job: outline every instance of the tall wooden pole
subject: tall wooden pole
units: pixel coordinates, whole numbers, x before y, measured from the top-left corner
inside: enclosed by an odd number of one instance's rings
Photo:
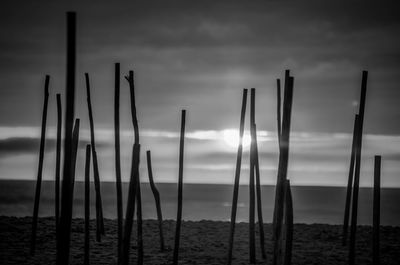
[[[75,87],[75,75],[76,53],[76,12],[67,12],[67,54],[66,87],[66,105],[65,126],[64,149],[63,179],[62,182],[61,207],[61,212],[60,216],[59,229],[57,233],[57,254],[56,261],[57,265],[69,265],[70,239],[72,212],[72,199],[73,193],[72,186],[73,176],[71,175],[72,163],[71,159],[72,149],[72,132],[74,120],[74,109]]]
[[[155,201],[156,206],[158,223],[160,236],[160,250],[163,251],[165,250],[165,246],[163,232],[163,227],[162,220],[163,220],[162,216],[161,205],[161,201],[159,192],[156,187],[154,182],[152,170],[151,155],[150,149],[146,152],[148,173],[150,185]]]
[[[62,118],[62,111],[61,96],[62,95],[58,94],[56,95],[57,101],[57,130],[56,151],[56,162],[55,183],[55,214],[56,230],[56,234],[58,229],[58,228],[60,209],[59,211],[60,205],[60,175],[61,153],[61,140]]]
[[[355,155],[356,151],[357,135],[358,135],[357,130],[359,127],[359,115],[356,114],[355,116],[353,133],[352,148],[350,162],[350,166],[348,178],[347,189],[345,207],[344,220],[343,224],[342,239],[342,245],[345,246],[347,241],[348,233],[348,226],[350,213],[350,209],[352,190],[353,183],[354,167]]]
[[[49,89],[49,84],[50,76],[46,75],[45,79],[44,94],[44,101],[42,117],[41,133],[41,137],[39,155],[39,160],[36,185],[34,205],[32,223],[31,243],[30,248],[30,254],[33,255],[35,254],[36,240],[37,227],[40,198],[42,178],[43,165],[44,155],[45,144],[46,132],[47,110],[48,105]]]
[[[99,243],[101,240],[101,234],[105,234],[103,215],[103,211],[101,195],[100,180],[100,176],[99,172],[97,155],[95,143],[94,125],[91,101],[90,90],[90,84],[89,77],[88,73],[85,73],[86,88],[87,94],[87,102],[89,117],[90,129],[91,141],[91,145],[93,161],[94,180],[96,196],[96,222],[97,228],[96,239]]]
[[[143,265],[144,248],[143,243],[143,239],[142,218],[142,210],[141,193],[141,189],[140,185],[141,185],[139,174],[137,174],[137,192],[136,190],[137,202],[137,264],[139,265]]]
[[[249,212],[249,260],[252,264],[256,262],[255,253],[255,191],[254,187],[255,181],[254,171],[255,167],[255,148],[254,144],[255,142],[254,138],[255,110],[255,89],[251,87],[250,106],[250,123],[251,135],[250,158],[250,168],[249,191],[249,205],[250,203]]]
[[[282,127],[281,120],[281,84],[280,79],[277,79],[277,124],[278,142],[280,147],[281,129],[281,125]]]
[[[285,201],[285,250],[284,261],[284,265],[290,265],[291,263],[292,256],[293,234],[293,204],[291,190],[290,184],[290,180],[286,180]]]
[[[232,262],[233,245],[235,228],[236,220],[237,207],[240,175],[242,156],[243,144],[243,140],[244,128],[246,108],[247,98],[247,89],[244,89],[243,92],[241,112],[240,120],[239,135],[240,135],[238,149],[237,154],[234,186],[232,204],[230,224],[229,242],[228,251],[227,264],[230,265]]]
[[[120,100],[120,64],[116,62],[115,67],[115,84],[114,107],[114,118],[115,140],[115,157],[116,179],[117,206],[117,213],[118,245],[117,250],[118,248],[118,264],[121,264],[122,260],[123,221],[122,189],[121,176],[120,148],[120,116],[119,112]]]
[[[278,172],[278,180],[276,190],[275,207],[276,207],[275,211],[276,215],[275,222],[275,228],[274,253],[273,264],[276,265],[281,263],[282,255],[282,248],[281,244],[282,238],[282,229],[283,217],[284,201],[285,185],[287,177],[287,173],[289,154],[289,141],[290,135],[291,113],[292,108],[293,88],[294,78],[289,76],[289,72],[287,69],[286,73],[287,85],[285,84],[284,100],[283,113],[282,130],[281,141],[281,147],[279,159]]]
[[[373,265],[379,265],[380,263],[380,256],[379,251],[380,245],[379,241],[380,241],[379,231],[380,225],[380,200],[381,178],[381,156],[375,156],[374,165],[374,186],[373,209]]]
[[[257,131],[256,124],[253,124],[254,128],[253,130],[254,148],[255,173],[256,179],[256,187],[257,205],[258,219],[259,227],[260,245],[262,257],[264,259],[266,259],[265,242],[264,229],[264,225],[262,213],[262,206],[261,189],[260,176],[259,161],[258,150],[257,135]]]
[[[89,259],[90,251],[90,157],[91,147],[89,143],[86,147],[86,151],[85,170],[85,231],[84,252],[84,263],[85,265],[89,265],[90,263],[90,257]]]
[[[358,133],[357,140],[357,144],[355,158],[355,172],[354,179],[352,208],[351,223],[350,233],[349,256],[349,265],[355,265],[356,240],[357,220],[358,200],[359,186],[361,159],[362,140],[363,128],[364,114],[365,104],[367,85],[368,72],[364,70],[362,75],[361,94],[360,100],[359,119],[359,127],[357,131]]]

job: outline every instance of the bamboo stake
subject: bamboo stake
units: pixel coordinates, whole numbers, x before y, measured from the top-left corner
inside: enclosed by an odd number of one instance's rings
[[[178,188],[178,204],[177,217],[175,235],[175,240],[173,256],[173,264],[176,265],[178,264],[179,249],[180,239],[181,226],[182,212],[182,208],[183,186],[183,171],[184,149],[185,127],[186,110],[182,110],[181,117],[181,125],[180,140],[179,161],[179,165]]]
[[[255,162],[254,132],[255,116],[255,89],[251,87],[250,106],[250,121],[251,135],[250,158],[250,168],[249,191],[249,205],[250,203],[249,212],[249,260],[251,264],[256,263],[255,252],[255,193],[254,186],[255,178],[254,174]]]
[[[96,231],[96,239],[99,243],[101,240],[101,234],[105,234],[103,215],[103,211],[101,195],[100,180],[97,155],[95,143],[94,125],[93,118],[91,101],[89,76],[88,73],[85,73],[86,88],[87,94],[87,102],[89,117],[90,126],[91,144],[92,153],[93,161],[93,168],[96,197],[96,222],[97,226]]]
[[[134,144],[132,154],[131,168],[130,179],[128,194],[128,199],[127,204],[125,221],[124,228],[124,233],[122,249],[122,264],[127,265],[129,264],[130,239],[131,237],[133,224],[133,220],[135,208],[135,203],[137,187],[137,179],[139,163],[140,153],[140,144]]]
[[[75,86],[75,75],[76,53],[76,12],[67,12],[67,49],[66,92],[66,107],[65,126],[64,149],[64,157],[61,202],[61,212],[60,216],[59,229],[57,233],[57,250],[56,265],[69,265],[70,239],[72,212],[72,195],[73,197],[71,169],[72,167],[71,159],[72,145],[72,131],[74,119],[74,108]]]
[[[254,156],[256,175],[256,189],[257,201],[258,221],[259,225],[260,243],[262,258],[266,259],[265,243],[264,228],[263,224],[264,225],[262,213],[262,209],[261,188],[260,178],[259,161],[258,150],[257,137],[257,133],[256,124],[253,124],[254,128],[253,130],[254,136],[253,135],[254,143],[254,151],[255,155]]]
[[[342,241],[342,245],[345,246],[347,241],[348,227],[349,219],[350,207],[352,191],[353,180],[354,170],[354,165],[357,139],[356,138],[358,134],[357,132],[359,120],[359,115],[356,114],[355,117],[353,133],[352,148],[350,162],[350,167],[349,171],[347,189],[345,207],[344,220],[343,224]]]
[[[285,202],[285,234],[285,248],[284,265],[290,265],[291,263],[292,256],[293,234],[293,204],[291,190],[290,184],[290,180],[286,180]]]
[[[278,78],[277,85],[277,112],[278,134],[279,159],[278,165],[277,182],[275,190],[275,200],[273,216],[272,225],[273,230],[272,233],[272,237],[273,241],[276,241],[276,233],[277,227],[276,229],[277,222],[276,217],[277,219],[277,210],[283,195],[284,189],[283,187],[284,183],[279,177],[279,166],[281,163],[282,141],[282,125],[281,108],[282,110],[281,103],[281,84]],[[284,93],[286,93],[287,88],[289,84],[290,72],[289,70],[285,70],[284,89]]]
[[[281,264],[282,256],[282,250],[281,246],[282,236],[282,223],[283,219],[284,199],[284,194],[285,184],[287,177],[287,173],[289,154],[289,145],[290,131],[291,115],[293,92],[293,86],[294,78],[289,76],[288,70],[286,71],[287,81],[288,79],[287,86],[285,81],[285,86],[283,116],[282,126],[281,145],[280,155],[278,169],[278,183],[276,189],[276,199],[275,203],[276,211],[276,217],[274,249],[274,253],[273,264]]]
[[[137,199],[137,238],[137,264],[142,265],[143,263],[143,249],[143,240],[142,221],[142,212],[141,193],[141,189],[140,184],[141,186],[140,180],[139,173],[136,175],[137,179],[137,189],[136,193]]]
[[[115,85],[114,108],[114,118],[115,140],[115,147],[116,181],[117,205],[117,212],[118,234],[118,264],[121,264],[122,260],[122,251],[123,229],[123,211],[122,194],[121,173],[120,150],[120,117],[119,113],[120,99],[120,64],[116,62],[115,67]]]
[[[355,158],[355,170],[353,192],[352,214],[351,217],[350,240],[349,249],[349,265],[355,265],[355,251],[357,223],[358,198],[360,173],[362,141],[363,127],[364,116],[365,102],[367,86],[367,82],[368,72],[364,70],[362,76],[361,93],[360,101],[359,118],[359,124],[357,140],[357,144]]]
[[[380,239],[379,235],[380,219],[380,206],[381,172],[381,156],[375,156],[374,167],[374,186],[373,209],[373,264],[375,265],[379,265],[380,263],[380,258],[379,251],[380,245],[379,241]]]
[[[238,148],[237,155],[236,164],[235,177],[233,195],[231,213],[230,223],[230,227],[229,242],[228,251],[227,264],[230,265],[232,262],[233,244],[235,228],[236,220],[237,206],[239,186],[242,155],[243,143],[243,139],[244,129],[245,117],[247,97],[247,89],[243,89],[242,103],[240,120],[239,135],[240,135]]]
[[[56,162],[55,183],[55,209],[56,235],[57,233],[59,221],[59,217],[60,209],[59,211],[60,203],[60,176],[61,144],[61,140],[62,118],[62,114],[61,95],[59,94],[56,95],[57,101],[57,127],[56,158]]]
[[[156,206],[158,223],[160,236],[160,249],[162,252],[165,251],[165,246],[163,232],[163,230],[162,219],[163,221],[160,201],[161,201],[159,192],[156,187],[154,182],[152,170],[151,157],[151,153],[149,149],[146,153],[147,159],[147,163],[148,173],[150,185],[155,201]]]
[[[91,147],[89,143],[86,147],[86,152],[85,173],[85,231],[84,252],[84,263],[85,265],[89,265],[90,263],[90,256],[89,258],[90,250],[90,161]]]
[[[46,133],[47,109],[48,105],[49,89],[49,84],[50,76],[46,75],[45,79],[44,94],[44,101],[42,117],[41,135],[39,155],[39,160],[36,185],[35,196],[32,223],[32,229],[31,240],[30,253],[32,256],[35,254],[36,242],[36,236],[38,219],[38,215],[40,199],[41,188],[42,178],[43,165]]]

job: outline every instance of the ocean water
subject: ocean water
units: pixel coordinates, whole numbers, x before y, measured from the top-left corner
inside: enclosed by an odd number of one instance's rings
[[[294,223],[315,223],[342,224],[344,207],[346,189],[342,187],[326,187],[292,186],[294,213]],[[183,219],[196,221],[204,219],[211,220],[229,221],[230,217],[233,185],[185,184],[183,190]],[[35,186],[35,181],[20,181],[0,180],[0,215],[13,216],[32,216]],[[387,225],[400,226],[400,189],[384,188],[381,192],[381,225]],[[156,184],[161,196],[163,219],[175,219],[177,208],[177,184],[158,183]],[[373,192],[371,188],[361,188],[359,196],[358,224],[372,224],[372,208]],[[116,198],[115,183],[104,181],[101,185],[104,214],[105,218],[116,218]],[[42,186],[39,216],[54,216],[54,181],[43,181]],[[148,183],[142,183],[143,218],[148,219],[156,219],[156,212],[154,198]],[[264,221],[269,224],[272,220],[274,197],[275,190],[274,186],[262,186],[262,204]],[[249,209],[248,198],[248,186],[240,186],[237,216],[237,222],[247,222]],[[83,182],[75,182],[73,217],[83,217],[84,187]],[[91,191],[91,215],[94,219],[95,203],[94,186],[92,182]],[[123,183],[124,205],[125,211],[128,183]]]

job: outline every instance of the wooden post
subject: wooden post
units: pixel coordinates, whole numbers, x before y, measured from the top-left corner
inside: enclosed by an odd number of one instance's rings
[[[130,181],[128,195],[128,199],[125,222],[123,243],[122,256],[122,264],[127,265],[129,261],[130,239],[132,231],[133,221],[135,206],[136,193],[138,189],[139,173],[140,153],[139,134],[139,130],[137,117],[136,110],[135,97],[134,76],[134,72],[129,70],[129,76],[125,77],[129,84],[130,89],[131,101],[131,112],[132,120],[134,131],[134,143],[132,155],[132,161]]]
[[[281,94],[281,84],[280,79],[277,79],[277,125],[278,141],[280,147],[281,129]]]
[[[182,208],[183,186],[183,172],[184,150],[185,127],[186,114],[186,110],[182,110],[181,115],[181,127],[180,138],[179,161],[179,165],[178,188],[178,202],[177,217],[175,235],[175,240],[173,256],[173,264],[176,265],[178,264],[179,249],[180,241],[181,222],[182,216]]]
[[[84,252],[84,263],[85,265],[89,265],[90,264],[90,260],[89,256],[90,252],[90,157],[91,147],[89,143],[86,147],[86,151],[85,172],[85,231]]]
[[[130,244],[130,240],[132,232],[134,212],[135,210],[135,203],[137,187],[137,176],[139,172],[140,144],[134,144],[132,154],[131,171],[130,176],[130,180],[128,194],[128,199],[127,204],[125,221],[123,242],[122,249],[122,265],[129,265]]]
[[[343,224],[342,241],[342,245],[345,246],[347,241],[348,227],[349,219],[350,207],[352,191],[353,180],[354,170],[354,166],[356,147],[357,140],[356,138],[358,134],[357,132],[359,120],[359,117],[356,113],[355,117],[353,133],[352,148],[350,162],[350,166],[348,178],[347,189],[345,207],[344,220]]]
[[[79,142],[79,133],[80,123],[80,119],[75,119],[75,123],[73,132],[72,141],[72,162],[71,175],[73,176],[72,181],[72,190],[74,190],[75,176],[75,167],[77,158],[77,154]]]
[[[86,88],[87,94],[87,102],[89,117],[90,129],[91,141],[91,145],[93,161],[94,180],[96,196],[96,239],[99,243],[101,240],[101,234],[105,234],[103,215],[103,211],[101,195],[100,180],[97,155],[95,143],[94,125],[93,118],[91,101],[89,76],[88,73],[85,73]]]
[[[235,228],[236,218],[237,206],[239,186],[242,155],[243,143],[244,126],[245,120],[246,106],[247,98],[247,89],[243,89],[242,103],[240,120],[239,135],[240,135],[238,149],[237,154],[234,186],[232,204],[230,224],[230,228],[229,241],[228,251],[227,264],[230,265],[232,262],[233,245]]]
[[[39,160],[36,185],[35,196],[32,223],[32,232],[31,237],[30,254],[33,255],[35,254],[36,240],[37,225],[38,219],[38,215],[40,199],[41,188],[42,178],[43,165],[46,133],[47,110],[49,93],[49,84],[50,76],[46,75],[45,79],[44,94],[44,101],[42,117],[41,134],[40,146],[39,155]]]
[[[281,264],[282,256],[282,247],[281,249],[282,233],[283,214],[284,206],[284,198],[285,184],[287,177],[287,173],[289,154],[289,145],[290,131],[291,115],[293,92],[293,88],[294,78],[289,76],[288,69],[286,72],[287,82],[285,82],[284,102],[283,111],[282,131],[281,140],[281,146],[278,169],[278,181],[276,189],[275,207],[276,207],[275,211],[276,215],[275,222],[276,222],[275,227],[274,253],[273,264]]]
[[[367,71],[363,71],[362,79],[361,92],[360,106],[359,113],[359,127],[357,131],[358,133],[357,140],[357,144],[355,158],[355,172],[354,179],[352,208],[351,223],[350,233],[349,256],[349,265],[355,265],[355,258],[356,246],[355,248],[356,241],[357,219],[358,202],[359,184],[360,175],[361,159],[362,140],[363,128],[364,114],[366,93],[367,87],[367,81],[368,73]]]
[[[261,188],[260,177],[259,162],[258,149],[256,124],[253,124],[254,128],[253,131],[254,137],[253,135],[254,143],[254,157],[255,165],[254,163],[255,168],[256,184],[257,206],[258,216],[259,229],[260,239],[260,243],[262,258],[266,259],[265,243],[264,230],[264,225],[262,213],[262,207]]]
[[[290,180],[286,180],[285,202],[285,248],[284,265],[291,265],[293,238],[293,204],[291,190],[290,184]]]
[[[65,126],[64,149],[63,178],[62,182],[61,205],[61,211],[59,223],[59,229],[57,233],[57,250],[56,265],[69,265],[70,241],[71,224],[72,214],[72,198],[73,194],[72,185],[72,180],[73,176],[71,175],[72,163],[71,159],[72,149],[72,131],[74,120],[75,76],[76,52],[76,12],[67,12],[67,49],[66,92],[66,105]]]
[[[256,262],[255,253],[255,192],[254,188],[255,180],[254,172],[255,166],[255,161],[254,154],[255,156],[254,148],[255,150],[254,143],[254,134],[253,130],[256,128],[254,127],[255,121],[255,89],[251,87],[250,106],[250,123],[251,135],[250,158],[250,168],[249,191],[249,260],[252,265]]]
[[[139,174],[139,173],[135,176],[137,177],[137,189],[136,194],[137,198],[136,202],[137,202],[137,249],[137,264],[142,265],[143,265],[143,258],[144,254],[143,243],[142,219],[142,212],[141,193],[141,189],[140,185],[141,185]]]
[[[380,257],[379,253],[380,243],[379,244],[380,239],[379,235],[380,221],[380,192],[381,186],[380,188],[381,182],[381,156],[375,156],[374,167],[374,186],[373,209],[373,265],[379,265],[380,263]]]
[[[151,155],[151,153],[149,149],[146,153],[147,159],[147,163],[148,173],[150,185],[155,201],[156,206],[158,223],[160,236],[160,250],[163,251],[165,250],[165,246],[163,232],[163,226],[162,221],[163,221],[160,201],[160,196],[159,192],[156,187],[154,182],[152,170]]]
[[[62,95],[58,94],[56,95],[57,101],[57,130],[56,151],[56,162],[55,183],[55,217],[56,235],[57,233],[59,220],[59,216],[60,210],[59,211],[60,203],[60,176],[61,144],[61,140],[62,118],[62,113],[61,96]]]
[[[118,248],[118,264],[120,265],[122,261],[122,251],[123,229],[123,216],[122,193],[121,173],[120,150],[120,117],[119,113],[120,99],[120,64],[116,62],[115,67],[115,83],[114,106],[114,118],[115,140],[115,157],[116,179],[117,206],[117,213],[118,245],[117,250]]]

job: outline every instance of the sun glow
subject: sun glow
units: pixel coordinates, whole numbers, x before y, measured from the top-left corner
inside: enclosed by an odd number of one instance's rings
[[[233,147],[238,147],[240,139],[239,135],[239,131],[234,129],[227,129],[222,131],[222,138],[223,140],[228,146]],[[245,132],[243,138],[243,147],[246,147],[250,145],[251,141],[250,133],[249,132]]]

